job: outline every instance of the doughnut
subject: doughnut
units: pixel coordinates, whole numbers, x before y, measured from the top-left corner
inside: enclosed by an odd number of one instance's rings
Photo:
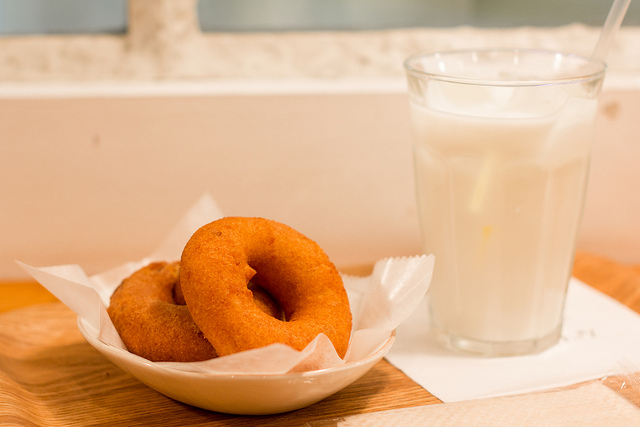
[[[280,320],[285,320],[285,316],[277,301],[274,300],[272,296],[261,287],[250,281],[247,286],[253,295],[253,299],[257,307],[266,313]],[[173,294],[176,304],[186,305],[179,280],[174,287]]]
[[[152,361],[192,362],[215,358],[217,353],[194,322],[187,306],[176,304],[174,297],[174,287],[179,278],[179,262],[154,262],[140,269],[124,280],[111,296],[108,314],[125,345],[130,352]]]
[[[273,318],[284,321],[286,319],[284,311],[281,308],[278,302],[264,289],[250,280],[247,287],[252,293],[253,301],[259,309]]]
[[[179,262],[154,262],[140,269],[124,280],[112,295],[107,311],[115,327],[128,350],[133,353],[152,361],[192,362],[211,359],[217,355],[214,349],[194,322],[182,295],[179,279]],[[284,314],[278,304],[265,290],[250,282],[249,287],[257,307],[269,315],[279,319],[284,319]]]
[[[302,350],[321,332],[331,340],[340,358],[345,356],[350,339],[352,320],[348,298],[341,278],[334,265],[316,243],[288,226],[274,221],[260,218],[226,217],[203,226],[195,232],[184,247],[180,263],[180,284],[192,318],[220,356],[279,343],[285,344],[297,350]],[[258,285],[275,298],[284,312],[285,321],[266,314],[257,307],[247,286],[250,281]]]

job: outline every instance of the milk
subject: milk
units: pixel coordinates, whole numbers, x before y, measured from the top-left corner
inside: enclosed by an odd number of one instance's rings
[[[449,340],[454,346],[483,352],[482,343],[547,346],[556,341],[559,335],[565,294],[570,276],[576,237],[582,212],[588,172],[596,102],[593,98],[573,97],[562,88],[553,88],[557,93],[545,95],[546,103],[535,98],[535,93],[526,89],[497,88],[503,92],[468,94],[457,99],[454,87],[432,85],[428,103],[414,98],[410,107],[415,138],[414,151],[417,196],[425,252],[436,255],[434,276],[429,292],[433,328],[443,340]],[[482,102],[485,95],[493,97],[492,103]]]

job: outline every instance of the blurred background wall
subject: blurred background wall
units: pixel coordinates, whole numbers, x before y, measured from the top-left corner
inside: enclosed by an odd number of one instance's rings
[[[519,46],[567,50],[589,55],[610,5],[607,1],[567,0],[528,2],[518,0],[334,1],[90,0],[0,0],[0,278],[24,278],[15,259],[38,266],[79,263],[91,274],[150,254],[183,213],[204,193],[212,194],[225,214],[265,216],[288,223],[319,242],[340,268],[372,263],[381,257],[411,255],[421,252],[414,198],[410,135],[402,60],[415,51],[460,47]],[[640,30],[637,26],[639,5],[634,2],[609,54],[609,71],[602,96],[589,194],[578,248],[611,257],[622,262],[640,262],[640,191],[640,146],[636,118],[640,108]]]

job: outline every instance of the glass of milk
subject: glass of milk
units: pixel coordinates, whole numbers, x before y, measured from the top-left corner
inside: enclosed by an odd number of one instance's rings
[[[413,55],[404,62],[408,81],[413,132],[416,187],[424,250],[436,257],[434,277],[428,294],[432,329],[439,341],[452,348],[489,356],[504,356],[540,352],[557,342],[561,333],[563,309],[585,197],[597,100],[606,69],[604,62],[570,54],[537,50],[467,50]]]

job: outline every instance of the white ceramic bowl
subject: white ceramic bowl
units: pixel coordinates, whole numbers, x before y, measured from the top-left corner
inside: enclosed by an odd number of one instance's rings
[[[106,345],[99,340],[97,332],[83,319],[78,317],[78,328],[86,340],[109,360],[148,386],[169,397],[181,402],[204,409],[231,414],[252,415],[274,414],[299,409],[315,403],[343,389],[361,377],[386,355],[395,340],[395,333],[380,347],[369,355],[355,362],[350,362],[334,368],[298,373],[278,375],[260,375],[246,374],[236,375],[206,374],[175,370],[156,364],[127,352]]]

